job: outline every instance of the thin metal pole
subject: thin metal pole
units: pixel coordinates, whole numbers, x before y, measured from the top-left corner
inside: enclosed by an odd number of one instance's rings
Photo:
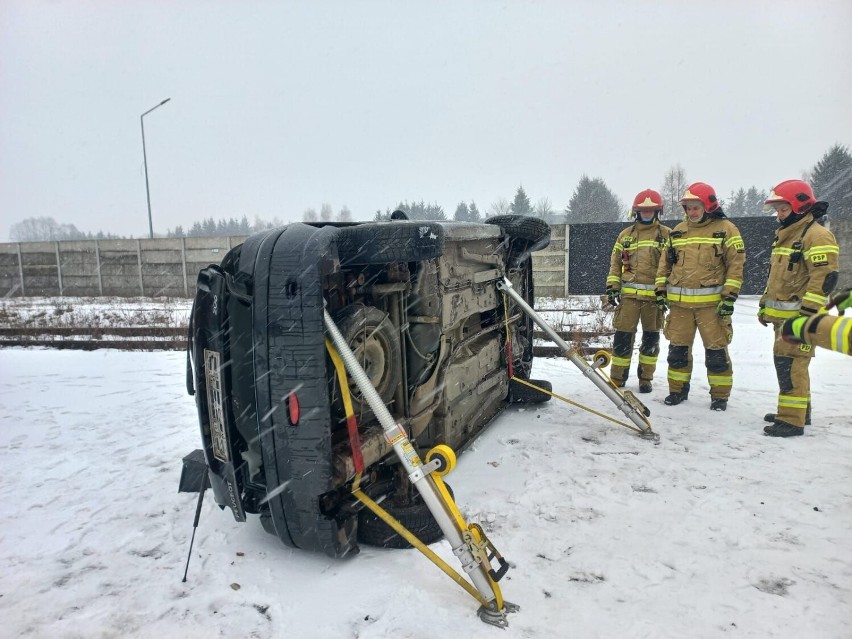
[[[145,293],[143,275],[141,240],[137,240],[137,257],[138,267],[139,281],[141,296],[144,297]]]
[[[564,296],[566,299],[569,295],[570,267],[570,255],[569,251],[570,235],[570,225],[565,224],[564,241],[564,249],[563,253],[564,261]]]
[[[62,275],[60,255],[60,245],[59,241],[55,241],[55,250],[58,282],[59,294],[60,298],[64,295]]]
[[[189,297],[188,290],[187,272],[186,253],[186,238],[182,236],[181,241],[181,257],[182,263],[183,283],[184,293],[185,297]]]
[[[144,114],[140,117],[140,121],[142,133],[143,151],[143,157],[145,177],[146,191],[147,205],[149,225],[149,238],[153,238],[153,229],[150,196],[148,172],[147,165],[147,159],[144,129]]]
[[[21,243],[19,242],[17,245],[17,252],[19,271],[21,294],[22,298],[26,296],[24,281],[24,273],[22,259]]]
[[[157,105],[140,115],[140,123],[142,136],[143,150],[143,159],[145,175],[147,204],[149,224],[149,238],[153,240],[153,229],[151,208],[149,183],[147,163],[147,158],[144,128],[144,116],[168,102],[171,98],[167,98]]]
[[[96,266],[98,278],[99,295],[103,297],[103,286],[101,268],[100,252],[99,248],[99,244],[98,240],[95,240],[95,246]]]

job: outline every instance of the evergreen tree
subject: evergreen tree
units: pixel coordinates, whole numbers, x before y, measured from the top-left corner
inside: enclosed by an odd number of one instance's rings
[[[764,190],[758,190],[755,186],[751,186],[748,190],[745,195],[744,209],[743,216],[759,216],[763,214],[764,203],[768,196],[768,193]]]
[[[442,207],[435,203],[426,204],[423,199],[418,203],[413,202],[409,204],[406,200],[399,203],[396,208],[405,212],[410,220],[429,220],[442,221],[447,219]]]
[[[476,205],[475,201],[472,200],[468,208],[469,220],[472,222],[481,222],[482,217]]]
[[[830,206],[829,211],[832,217],[840,219],[852,219],[852,157],[847,147],[835,143],[823,156],[811,172],[811,184],[817,199],[829,202]]]
[[[598,178],[593,179],[583,174],[566,208],[569,224],[619,221],[624,218],[624,207],[617,197],[613,194],[602,179]]]
[[[457,207],[453,216],[454,221],[466,222],[470,221],[470,212],[468,207],[465,202],[460,202]]]
[[[746,193],[745,189],[741,188],[737,192],[732,192],[726,203],[724,210],[727,216],[732,217],[741,217],[745,215],[746,207],[745,203],[746,197]]]
[[[522,186],[519,186],[514,199],[511,205],[511,213],[515,215],[529,216],[533,211],[529,199]]]
[[[754,217],[763,215],[764,202],[768,196],[767,192],[763,190],[758,190],[755,186],[751,186],[748,190],[741,188],[731,194],[724,202],[720,200],[720,205],[728,217]]]

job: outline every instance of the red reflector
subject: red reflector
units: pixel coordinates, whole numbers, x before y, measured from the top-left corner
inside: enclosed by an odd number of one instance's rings
[[[300,407],[296,393],[291,393],[288,397],[288,407],[290,424],[294,426],[298,425],[300,417]]]

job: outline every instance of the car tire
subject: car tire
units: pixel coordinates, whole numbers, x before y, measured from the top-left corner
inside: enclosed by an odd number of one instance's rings
[[[444,241],[444,230],[440,224],[426,221],[394,221],[385,223],[368,223],[340,229],[337,238],[338,255],[342,264],[383,264],[391,262],[411,262],[431,259],[443,255]]]
[[[344,339],[356,356],[385,405],[391,400],[401,379],[401,349],[398,330],[387,314],[375,307],[353,303],[335,315],[335,322]],[[354,381],[350,377],[350,392],[354,410],[356,415],[362,415],[371,410]]]
[[[550,401],[551,395],[538,389],[532,388],[515,380],[510,380],[510,398],[512,403],[535,404]],[[530,379],[529,382],[549,392],[552,392],[552,383],[547,380],[536,380]]]
[[[501,228],[502,233],[513,239],[528,242],[525,251],[536,251],[547,247],[550,243],[551,233],[550,226],[543,220],[539,218],[519,215],[503,215],[486,219],[485,223],[496,225]]]
[[[443,538],[443,532],[427,506],[417,494],[412,504],[405,506],[398,506],[383,503],[382,507],[423,543],[429,545]],[[364,544],[383,548],[400,549],[412,548],[411,544],[392,529],[387,524],[371,511],[365,508],[359,513],[358,530],[358,541]],[[452,496],[453,492],[449,485],[445,484]]]

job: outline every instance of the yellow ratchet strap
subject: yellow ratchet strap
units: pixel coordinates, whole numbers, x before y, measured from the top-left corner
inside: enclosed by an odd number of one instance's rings
[[[325,342],[326,348],[332,360],[341,388],[341,394],[347,419],[354,416],[354,411],[349,390],[347,377],[344,364],[339,354],[334,347],[330,340],[326,338]]]
[[[352,494],[398,534],[424,555],[482,605],[487,607],[488,603],[476,589],[439,556],[403,526],[377,503],[359,489],[354,489]]]

